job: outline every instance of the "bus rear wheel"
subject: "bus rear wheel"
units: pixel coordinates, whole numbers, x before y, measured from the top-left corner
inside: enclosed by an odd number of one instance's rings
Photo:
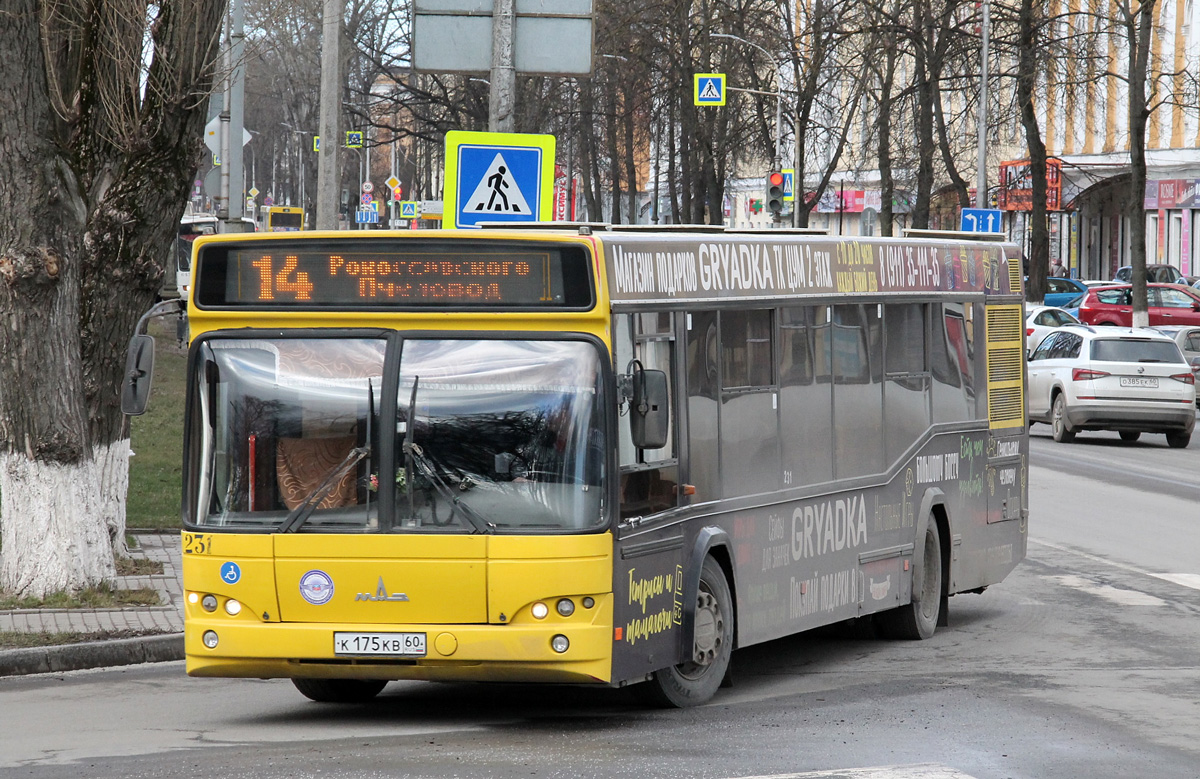
[[[733,645],[733,601],[724,572],[712,557],[707,557],[703,563],[696,603],[695,632],[692,658],[681,664],[655,672],[651,680],[638,686],[638,691],[652,705],[671,708],[681,708],[699,705],[711,699],[721,685],[729,666]]]
[[[886,638],[913,640],[927,639],[933,636],[940,618],[943,599],[943,573],[940,534],[936,517],[932,514],[928,517],[927,528],[921,549],[923,562],[921,579],[913,581],[912,601],[907,605],[877,615],[877,623]]]
[[[314,701],[329,703],[359,703],[371,700],[386,686],[387,681],[377,680],[327,679],[293,678],[292,683],[303,695]]]

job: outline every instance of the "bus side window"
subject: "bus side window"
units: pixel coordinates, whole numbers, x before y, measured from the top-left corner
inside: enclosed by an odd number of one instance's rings
[[[833,473],[832,456],[832,396],[830,320],[830,306],[783,307],[779,313],[780,444],[784,487],[806,486],[831,480]]]
[[[766,309],[750,310],[724,310],[719,313],[721,403],[719,425],[722,494],[729,497],[778,489],[783,481],[780,467],[778,397],[773,350],[774,311]]]
[[[658,449],[639,449],[633,445],[627,411],[621,420],[619,427],[620,513],[622,519],[665,511],[678,505],[678,463],[675,438],[677,407],[674,369],[674,341],[672,315],[665,312],[618,315],[614,320],[614,354],[617,373],[626,373],[631,360],[638,360],[645,370],[661,370],[667,375],[669,404],[671,418],[666,446]]]

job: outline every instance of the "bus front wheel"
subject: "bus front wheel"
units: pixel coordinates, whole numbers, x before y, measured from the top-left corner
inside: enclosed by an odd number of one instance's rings
[[[696,603],[695,634],[692,657],[683,663],[655,672],[651,680],[637,687],[650,704],[665,707],[682,708],[701,704],[709,700],[721,685],[729,666],[733,645],[733,600],[722,567],[711,557],[707,557],[703,563]]]
[[[940,617],[943,600],[943,571],[940,534],[936,516],[931,514],[928,518],[927,526],[923,544],[919,547],[923,556],[922,575],[920,580],[914,579],[912,586],[912,600],[908,605],[879,614],[876,621],[886,638],[915,640],[931,638],[934,634]]]
[[[329,703],[360,703],[373,699],[386,686],[387,680],[324,679],[292,678],[292,683],[303,695],[314,701]]]

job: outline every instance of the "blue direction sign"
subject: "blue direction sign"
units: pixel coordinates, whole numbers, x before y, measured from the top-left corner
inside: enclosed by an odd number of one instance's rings
[[[355,220],[357,224],[374,224],[379,222],[379,214],[377,210],[366,208],[359,208],[355,213]]]
[[[481,222],[510,221],[547,221],[552,220],[555,137],[550,135],[483,133],[452,131],[446,134],[446,184],[445,195],[448,206],[443,213],[443,227],[449,229],[477,227]]]
[[[1002,211],[998,209],[964,208],[961,213],[960,224],[960,230],[971,232],[998,233],[1003,232]]]

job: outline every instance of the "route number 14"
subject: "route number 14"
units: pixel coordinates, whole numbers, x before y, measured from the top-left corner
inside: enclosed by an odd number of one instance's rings
[[[276,272],[274,268],[273,258],[269,255],[265,255],[251,263],[260,273],[260,290],[259,299],[265,301],[275,300],[275,292],[294,293],[296,300],[304,301],[310,300],[313,287],[307,272],[297,272],[298,257],[293,255],[285,256],[283,267]]]

